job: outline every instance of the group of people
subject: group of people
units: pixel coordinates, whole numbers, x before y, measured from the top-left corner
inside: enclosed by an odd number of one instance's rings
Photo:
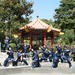
[[[70,68],[71,66],[72,68],[71,60],[69,54],[70,56],[70,50],[65,47],[64,48],[63,50],[61,46],[61,45],[56,46],[55,48],[51,48],[49,51],[46,47],[47,46],[43,46],[39,48],[42,50],[36,50],[38,49],[34,50],[33,48],[30,52],[28,52],[28,48],[30,48],[26,45],[22,44],[20,44],[20,40],[18,39],[17,38],[15,43],[16,43],[17,57],[17,58],[15,61],[14,54],[14,53],[11,47],[9,47],[9,41],[10,41],[8,37],[6,37],[4,41],[4,49],[5,51],[8,47],[8,53],[7,51],[8,56],[4,62],[4,66],[8,66],[8,63],[11,62],[12,62],[13,66],[17,66],[18,64],[18,62],[24,62],[24,64],[28,65],[28,63],[26,59],[27,56],[31,51],[32,55],[32,66],[33,68],[42,66],[39,64],[43,61],[45,61],[45,62],[49,60],[49,62],[50,62],[54,63],[52,65],[53,68],[57,68],[59,63],[59,62],[64,63],[68,63]],[[72,52],[72,56],[73,54],[74,56],[73,60],[75,61],[75,52]],[[42,55],[43,56],[39,57],[40,53]]]
[[[68,63],[69,64],[69,68],[72,67],[71,60],[69,54],[70,54],[70,50],[69,50],[66,48],[63,50],[60,45],[58,46],[56,46],[56,50],[55,51],[52,47],[50,50],[47,50],[47,48],[43,46],[43,48],[42,46],[40,51],[36,50],[31,49],[33,50],[31,51],[32,55],[32,66],[33,68],[37,67],[41,67],[40,63],[43,61],[48,62],[46,61],[50,60],[48,61],[53,63],[52,66],[53,68],[57,68],[59,63],[59,62],[64,63]],[[18,50],[17,54],[17,58],[15,61],[14,57],[14,53],[12,49],[10,48],[9,47],[9,52],[7,52],[8,56],[6,60],[4,62],[4,66],[7,66],[8,62],[11,61],[12,61],[13,66],[17,66],[18,64],[18,62],[24,62],[24,64],[28,65],[28,63],[26,59],[26,54],[27,53],[23,52],[22,48]],[[42,55],[43,56],[39,57],[40,53]],[[72,54],[73,54],[73,53],[72,52]]]
[[[27,65],[29,64],[25,61],[27,60],[23,60],[26,59],[23,57],[26,57],[28,53],[28,50],[29,46],[28,45],[24,45],[24,44],[20,42],[22,41],[18,38],[16,39],[14,43],[15,43],[16,47],[17,57],[17,59],[14,58],[14,51],[11,47],[10,45],[10,41],[11,41],[9,37],[6,36],[3,43],[3,47],[2,52],[6,52],[8,56],[5,60],[3,65],[6,66],[8,66],[8,63],[11,62],[12,62],[13,66],[17,66],[18,62],[23,62]]]
[[[28,52],[26,51],[29,46],[25,45],[21,42],[20,38],[17,38],[14,43],[15,43],[16,47],[16,51],[18,52],[18,50],[22,47],[25,52]],[[3,52],[7,52],[5,51],[8,50],[10,46],[10,41],[11,41],[9,37],[6,36],[3,43]]]
[[[45,61],[47,61],[48,58],[50,62],[54,62],[53,63],[52,67],[54,68],[58,67],[58,63],[60,62],[63,63],[68,63],[70,68],[72,66],[69,54],[70,54],[70,50],[69,50],[66,48],[63,50],[59,44],[57,47],[56,45],[56,49],[55,51],[52,47],[51,50],[47,50],[46,47],[43,47],[42,50],[42,54],[43,52],[41,59],[39,60],[40,62],[44,60]]]
[[[18,62],[24,62],[24,64],[28,65],[28,64],[25,58],[25,54],[24,54],[22,49],[19,49],[18,53],[17,51],[17,58],[15,60],[14,55],[14,53],[12,49],[13,48],[9,48],[9,51],[7,53],[8,56],[5,60],[3,65],[6,67],[7,65],[8,67],[9,62],[11,62],[13,66],[17,66],[18,64]]]

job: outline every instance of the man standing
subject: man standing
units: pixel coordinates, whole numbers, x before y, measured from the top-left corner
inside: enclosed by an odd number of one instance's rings
[[[4,51],[5,53],[6,49],[9,49],[9,40],[10,42],[9,37],[6,36],[4,40]]]

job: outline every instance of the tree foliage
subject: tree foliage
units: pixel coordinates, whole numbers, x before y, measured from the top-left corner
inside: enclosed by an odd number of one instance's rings
[[[25,0],[0,0],[0,31],[5,32],[7,32],[7,35],[10,31],[10,33],[14,31],[17,31],[18,28],[26,24],[27,23],[28,23],[30,17],[28,16],[33,12],[32,7],[33,3],[29,2],[28,2]]]
[[[72,29],[70,30],[69,29],[66,29],[65,34],[59,37],[58,40],[60,40],[62,43],[65,43],[65,44],[72,44],[72,43],[75,40],[75,34],[74,34],[74,30]],[[60,39],[61,39],[61,40]]]
[[[75,29],[75,0],[61,0],[60,5],[60,7],[55,10],[56,13],[54,17],[55,17],[55,22],[58,26],[58,28],[65,29]]]
[[[54,17],[55,18],[55,23],[57,26],[55,26],[63,30],[62,31],[64,31],[65,34],[63,36],[60,36],[59,38],[63,39],[61,41],[64,42],[65,44],[72,44],[73,41],[75,41],[75,0],[62,0],[60,1],[60,5],[59,8],[56,9],[55,11],[56,13]],[[59,40],[59,39],[58,39]],[[64,40],[64,41],[63,41]]]

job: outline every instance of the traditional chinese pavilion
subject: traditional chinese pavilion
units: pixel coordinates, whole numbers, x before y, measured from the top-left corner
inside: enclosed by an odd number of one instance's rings
[[[55,37],[60,34],[61,30],[60,32],[60,29],[53,28],[52,26],[45,23],[39,19],[37,17],[37,19],[26,25],[20,28],[21,34],[22,39],[24,36],[26,40],[28,38],[30,41],[29,46],[30,44],[30,49],[32,49],[32,48],[33,43],[31,42],[37,38],[38,40],[42,40],[43,41],[43,45],[46,45],[46,41],[49,37],[51,41],[50,44],[51,42],[51,47],[53,47],[54,43],[54,37]]]

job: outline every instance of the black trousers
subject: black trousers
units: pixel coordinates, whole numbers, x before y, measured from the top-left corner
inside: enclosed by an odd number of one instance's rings
[[[24,62],[24,64],[28,65],[27,61],[24,59],[21,60],[19,59],[16,60],[16,64],[17,66],[18,62]]]

